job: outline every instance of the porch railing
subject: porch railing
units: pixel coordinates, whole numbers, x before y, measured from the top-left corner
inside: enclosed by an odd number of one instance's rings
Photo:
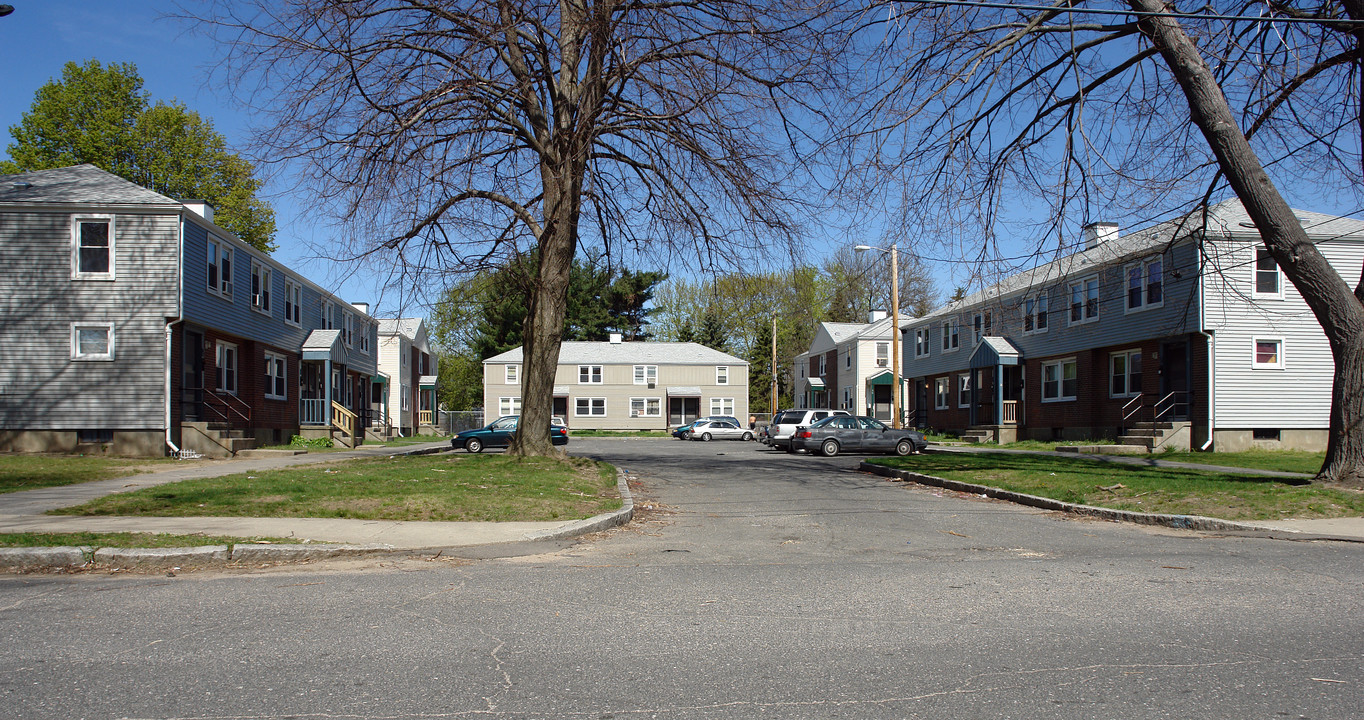
[[[1018,401],[1014,400],[1004,400],[1002,410],[1002,423],[1012,425],[1018,423]]]
[[[203,388],[205,406],[230,425],[240,422],[249,426],[251,410],[250,405],[235,395],[224,392],[217,392]]]
[[[357,430],[359,426],[357,415],[337,402],[333,401],[331,407],[332,411],[331,416],[331,424],[339,429],[348,436],[353,437],[357,437]]]
[[[419,424],[424,425],[434,425],[433,411],[429,410],[419,410]]]
[[[328,425],[327,402],[325,398],[302,398],[300,402],[300,425]]]
[[[1122,408],[1124,426],[1143,421],[1158,422],[1173,418],[1186,418],[1188,414],[1189,397],[1190,393],[1186,391],[1172,391],[1156,400],[1153,395],[1139,394],[1130,399]]]

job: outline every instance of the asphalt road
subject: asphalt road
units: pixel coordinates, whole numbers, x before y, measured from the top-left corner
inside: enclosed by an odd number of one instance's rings
[[[852,471],[859,459],[794,457],[747,443],[574,439],[571,450],[612,461],[639,476],[640,521],[554,552],[478,560],[367,562],[182,576],[0,576],[0,717],[11,718],[1192,718],[1358,718],[1364,715],[1364,545],[1248,539],[1080,521],[982,499],[896,483]]]

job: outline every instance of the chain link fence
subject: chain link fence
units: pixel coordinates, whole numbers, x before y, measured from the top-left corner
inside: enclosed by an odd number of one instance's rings
[[[466,430],[484,427],[484,410],[472,410],[470,411],[440,411],[439,427],[444,435],[451,435]]]

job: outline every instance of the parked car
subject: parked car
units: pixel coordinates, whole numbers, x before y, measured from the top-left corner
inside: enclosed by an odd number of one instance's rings
[[[769,427],[769,443],[772,447],[780,449],[789,449],[791,437],[797,427],[811,425],[819,420],[836,415],[841,416],[851,417],[851,413],[844,410],[822,409],[791,409],[782,411],[775,417]]]
[[[709,415],[699,419],[704,420],[725,420],[730,422],[739,427],[744,427],[746,423],[740,422],[735,416],[715,415]]]
[[[460,432],[451,439],[452,450],[462,448],[471,453],[479,453],[486,447],[505,447],[509,445],[519,425],[519,416],[503,416],[482,428]],[[566,426],[551,423],[551,443],[556,446],[568,444],[568,432]]]
[[[906,428],[895,429],[872,417],[860,416],[831,416],[818,421],[807,427],[798,427],[790,440],[791,452],[805,450],[813,454],[817,452],[826,456],[833,456],[841,452],[876,453],[892,453],[902,456],[922,451],[927,445],[926,439],[918,431]]]
[[[690,439],[690,431],[692,427],[697,421],[692,421],[679,426],[671,431],[671,433],[674,438],[683,440]]]
[[[715,439],[728,439],[748,441],[753,439],[753,432],[730,420],[699,420],[694,423],[689,432],[690,438],[694,440],[709,441]]]

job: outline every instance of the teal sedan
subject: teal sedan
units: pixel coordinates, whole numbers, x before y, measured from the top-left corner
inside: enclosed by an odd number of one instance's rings
[[[507,447],[511,442],[519,425],[519,416],[504,416],[482,428],[460,432],[451,439],[452,450],[462,448],[471,453],[480,453],[484,448]],[[561,425],[550,425],[552,445],[559,446],[568,444],[568,429]]]

